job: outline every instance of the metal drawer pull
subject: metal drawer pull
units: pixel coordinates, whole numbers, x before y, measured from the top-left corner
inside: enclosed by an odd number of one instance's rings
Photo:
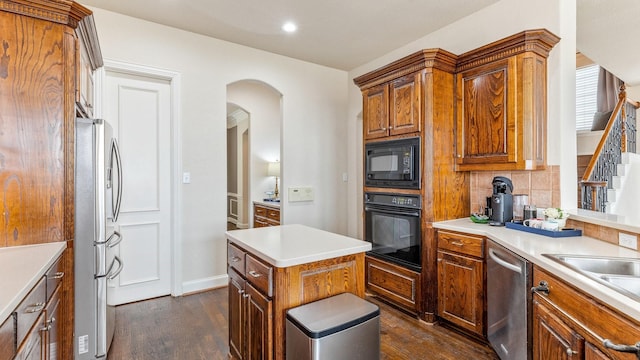
[[[236,256],[232,257],[231,261],[233,262],[237,262],[241,260],[241,258]]]
[[[249,296],[249,294],[246,294],[246,293],[242,295],[244,299],[245,298],[248,298]]]
[[[250,271],[249,272],[249,273],[252,277],[257,278],[262,276],[262,274],[257,272],[253,270],[252,270]]]
[[[567,348],[566,351],[567,355],[570,357],[577,354],[577,352],[572,350],[571,348]]]
[[[614,350],[619,352],[632,353],[636,354],[636,358],[640,360],[640,342],[639,342],[634,345],[621,345],[615,344],[608,339],[605,339],[603,342],[604,347],[607,348]]]
[[[243,294],[245,291],[243,289],[239,289],[238,292],[239,294]]]
[[[449,243],[452,245],[462,247],[464,244],[461,242],[457,241],[453,241]]]
[[[25,313],[34,313],[42,311],[44,309],[45,303],[36,303],[25,310]]]
[[[52,276],[52,279],[62,279],[64,276],[64,272],[56,272],[55,275]]]
[[[531,288],[531,291],[534,292],[544,293],[545,295],[549,295],[550,291],[547,281],[541,280],[538,286],[535,286]]]

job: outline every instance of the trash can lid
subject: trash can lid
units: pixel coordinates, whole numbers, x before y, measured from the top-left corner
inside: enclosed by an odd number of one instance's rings
[[[310,338],[318,339],[349,328],[379,316],[380,311],[378,306],[350,293],[344,293],[337,295],[293,308],[287,311],[287,319],[302,331]]]

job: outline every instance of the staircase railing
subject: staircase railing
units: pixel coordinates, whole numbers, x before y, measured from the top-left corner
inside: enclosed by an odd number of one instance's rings
[[[618,102],[609,119],[601,139],[595,151],[580,183],[581,189],[581,207],[596,211],[605,212],[607,203],[607,189],[611,189],[613,176],[617,174],[617,165],[622,163],[622,152],[636,152],[636,111],[638,104],[627,101],[625,85],[622,85]]]

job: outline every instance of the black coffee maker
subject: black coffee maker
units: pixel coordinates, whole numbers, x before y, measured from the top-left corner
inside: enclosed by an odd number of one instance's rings
[[[509,178],[498,176],[493,178],[492,184],[493,186],[493,193],[491,197],[491,206],[490,225],[498,226],[502,226],[507,222],[511,221],[513,217],[513,198],[512,194],[513,188],[512,182]]]

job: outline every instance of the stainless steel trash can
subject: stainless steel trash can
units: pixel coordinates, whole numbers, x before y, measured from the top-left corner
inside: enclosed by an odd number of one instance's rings
[[[291,360],[375,360],[380,358],[380,315],[379,307],[350,293],[344,293],[287,310],[286,319],[286,359]]]

